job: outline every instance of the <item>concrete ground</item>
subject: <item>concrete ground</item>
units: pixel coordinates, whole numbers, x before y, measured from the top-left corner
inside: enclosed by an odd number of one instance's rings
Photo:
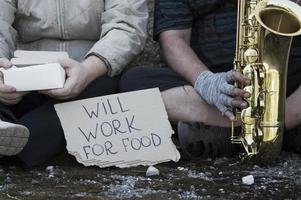
[[[268,166],[262,167],[252,164],[241,164],[238,158],[221,158],[214,160],[205,160],[197,162],[193,162],[181,161],[177,163],[170,163],[160,164],[156,166],[160,171],[160,176],[149,177],[145,177],[146,167],[138,167],[126,169],[110,168],[102,169],[95,167],[85,167],[79,164],[70,156],[65,155],[55,161],[29,171],[25,171],[16,167],[0,167],[0,199],[7,200],[12,199],[16,200],[61,199],[81,199],[85,200],[102,199],[217,199],[301,199],[301,162],[300,155],[289,153],[283,153],[278,161],[272,163]],[[254,184],[250,185],[244,185],[241,178],[251,174],[254,178]]]

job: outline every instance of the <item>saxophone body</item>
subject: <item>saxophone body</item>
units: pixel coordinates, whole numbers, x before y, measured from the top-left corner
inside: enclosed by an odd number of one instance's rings
[[[248,104],[248,108],[240,110],[235,110],[236,116],[240,116],[241,126],[241,133],[235,133],[233,124],[231,142],[242,144],[245,150],[243,158],[260,162],[268,162],[274,159],[280,154],[284,129],[285,115],[286,84],[288,60],[293,36],[301,35],[301,7],[297,4],[288,0],[238,0],[237,34],[236,43],[236,53],[234,63],[235,70],[239,71],[249,78],[252,83],[248,86],[237,86],[251,93],[251,97],[244,99]]]

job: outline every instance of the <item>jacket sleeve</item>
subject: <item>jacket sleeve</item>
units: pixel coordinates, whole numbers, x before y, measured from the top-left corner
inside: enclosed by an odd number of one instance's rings
[[[16,10],[16,1],[14,0],[0,0],[0,58],[5,57],[9,59],[12,57],[16,46],[16,38],[17,34],[16,30],[12,27],[13,22],[14,22]]]
[[[108,68],[108,75],[113,76],[119,74],[126,65],[137,55],[143,50],[146,40],[147,34],[148,10],[146,0],[105,0],[105,10],[102,15],[102,30],[100,38],[88,53],[87,56],[94,54],[103,60],[106,64]]]

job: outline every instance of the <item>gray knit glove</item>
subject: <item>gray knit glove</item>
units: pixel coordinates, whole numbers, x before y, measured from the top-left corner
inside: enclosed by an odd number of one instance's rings
[[[195,83],[194,87],[197,92],[208,104],[216,106],[220,112],[224,115],[226,111],[230,110],[232,106],[231,104],[233,100],[233,92],[235,88],[232,84],[233,84],[234,80],[233,70],[230,71],[221,73],[213,73],[210,71],[205,71],[200,74],[197,79]]]

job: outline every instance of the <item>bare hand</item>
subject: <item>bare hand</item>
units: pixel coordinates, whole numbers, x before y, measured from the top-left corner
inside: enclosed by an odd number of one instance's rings
[[[87,86],[92,80],[89,76],[87,72],[86,66],[82,63],[80,63],[72,59],[64,59],[57,61],[64,67],[67,77],[64,87],[61,89],[56,89],[50,90],[40,91],[40,93],[44,94],[56,99],[61,99],[61,100],[73,98],[79,95]]]
[[[0,102],[1,102],[6,105],[13,105],[18,103],[23,99],[21,98],[28,93],[25,92],[16,92],[16,88],[12,86],[6,85],[4,84],[3,73],[0,73]],[[0,58],[0,67],[7,68],[7,69],[11,67],[12,65],[12,64],[8,59],[4,58]]]

